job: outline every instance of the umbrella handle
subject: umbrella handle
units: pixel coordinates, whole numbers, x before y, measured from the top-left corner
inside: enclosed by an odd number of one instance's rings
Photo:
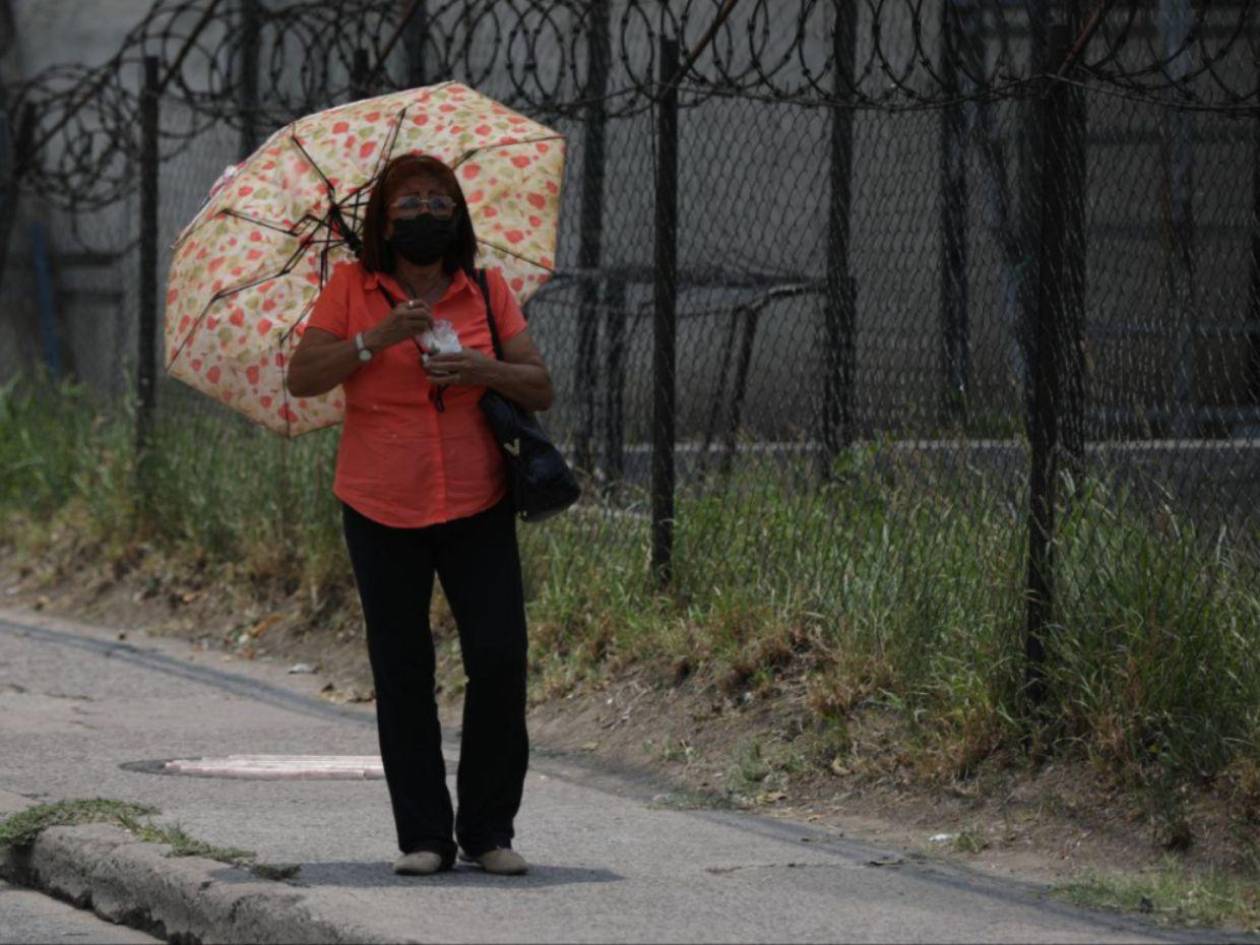
[[[445,385],[431,385],[429,397],[434,404],[435,408],[439,413],[444,412],[445,406],[443,396]],[[398,301],[388,289],[382,284],[378,283],[378,288],[391,307],[397,305]],[[414,335],[411,339],[422,359],[426,353]]]
[[[330,198],[330,208],[328,216],[332,225],[341,235],[348,246],[357,258],[361,256],[363,251],[363,244],[361,238],[346,222],[339,205]]]

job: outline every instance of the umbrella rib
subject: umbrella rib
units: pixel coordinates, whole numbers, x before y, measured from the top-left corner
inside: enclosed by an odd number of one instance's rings
[[[303,215],[292,227],[288,228],[276,223],[251,216],[229,208],[225,208],[220,213],[225,216],[230,216],[240,220],[290,236],[295,237],[299,236],[303,230],[302,224],[309,221],[317,226],[322,222],[318,218],[308,214]]]
[[[497,250],[503,254],[522,261],[545,271],[555,273],[554,267],[550,268],[543,266],[535,260],[520,254],[498,244],[482,238],[478,238],[478,242],[487,247]]]
[[[297,328],[308,316],[318,300],[318,296],[304,305],[300,314],[289,327],[285,330],[281,336],[281,340],[287,340]]]
[[[302,155],[310,166],[324,183],[330,196],[331,203],[331,196],[335,193],[335,189],[324,173],[305,148],[301,141],[296,134],[290,136],[290,141]]]
[[[496,143],[475,148],[461,155],[451,166],[455,168],[477,154],[490,150],[551,141],[565,141],[564,135],[549,135],[539,137],[519,139],[508,143]]]
[[[267,281],[285,276],[293,271],[310,246],[318,242],[314,239],[301,245],[297,249],[277,272],[256,278],[243,284],[216,292],[210,299],[185,336],[178,345],[175,352],[167,362],[166,369],[168,373],[175,362],[184,351],[214,303],[259,285]],[[330,238],[325,238],[321,241],[326,250],[339,242]],[[309,310],[309,304],[294,324],[298,324]],[[287,338],[293,329],[292,327],[280,337]]]
[[[403,120],[407,112],[407,106],[403,106],[396,114],[396,118],[388,134],[385,144],[378,157],[377,165],[369,181],[374,181],[381,174],[388,163],[387,158],[392,159],[393,149],[399,138]]]
[[[209,299],[202,311],[193,322],[192,326],[176,348],[175,352],[168,361],[165,369],[168,373],[178,358],[185,350],[213,305],[219,301],[275,278],[288,274],[292,269],[293,259],[287,265],[278,272],[266,276],[260,277],[242,285],[218,291]]]

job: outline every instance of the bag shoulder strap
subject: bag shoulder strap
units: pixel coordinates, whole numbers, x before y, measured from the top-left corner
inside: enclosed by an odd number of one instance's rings
[[[497,360],[503,360],[503,352],[497,328],[497,319],[493,309],[486,271],[485,269],[476,269],[476,280],[484,299],[486,310],[487,321],[495,354]]]
[[[394,296],[378,277],[377,287],[383,296],[385,297],[391,308],[397,305],[399,300]]]

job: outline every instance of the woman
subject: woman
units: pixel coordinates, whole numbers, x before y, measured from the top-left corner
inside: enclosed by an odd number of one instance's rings
[[[361,260],[337,267],[318,299],[289,367],[287,386],[293,396],[310,398],[343,384],[346,406],[333,490],[342,503],[344,532],[362,604],[376,693],[379,739],[401,852],[394,871],[413,876],[452,868],[458,844],[463,858],[495,874],[524,874],[527,862],[510,847],[529,757],[526,727],[526,633],[523,592],[513,512],[507,498],[502,456],[477,402],[488,387],[534,411],[546,410],[554,400],[552,384],[513,295],[498,270],[487,272],[488,289],[505,359],[495,360],[485,302],[474,274],[475,236],[466,203],[452,171],[437,159],[407,155],[393,160],[380,176],[366,207]],[[458,815],[454,816],[445,778],[435,693],[433,645],[428,617],[435,572],[457,624],[467,682],[457,783]],[[423,351],[418,338],[441,320],[452,324],[463,350],[434,355]]]

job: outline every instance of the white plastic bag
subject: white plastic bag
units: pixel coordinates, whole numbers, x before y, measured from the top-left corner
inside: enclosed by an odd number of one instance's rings
[[[455,331],[451,322],[444,320],[436,320],[432,329],[423,333],[419,337],[420,343],[425,352],[425,364],[429,355],[458,353],[462,348],[458,335]]]

